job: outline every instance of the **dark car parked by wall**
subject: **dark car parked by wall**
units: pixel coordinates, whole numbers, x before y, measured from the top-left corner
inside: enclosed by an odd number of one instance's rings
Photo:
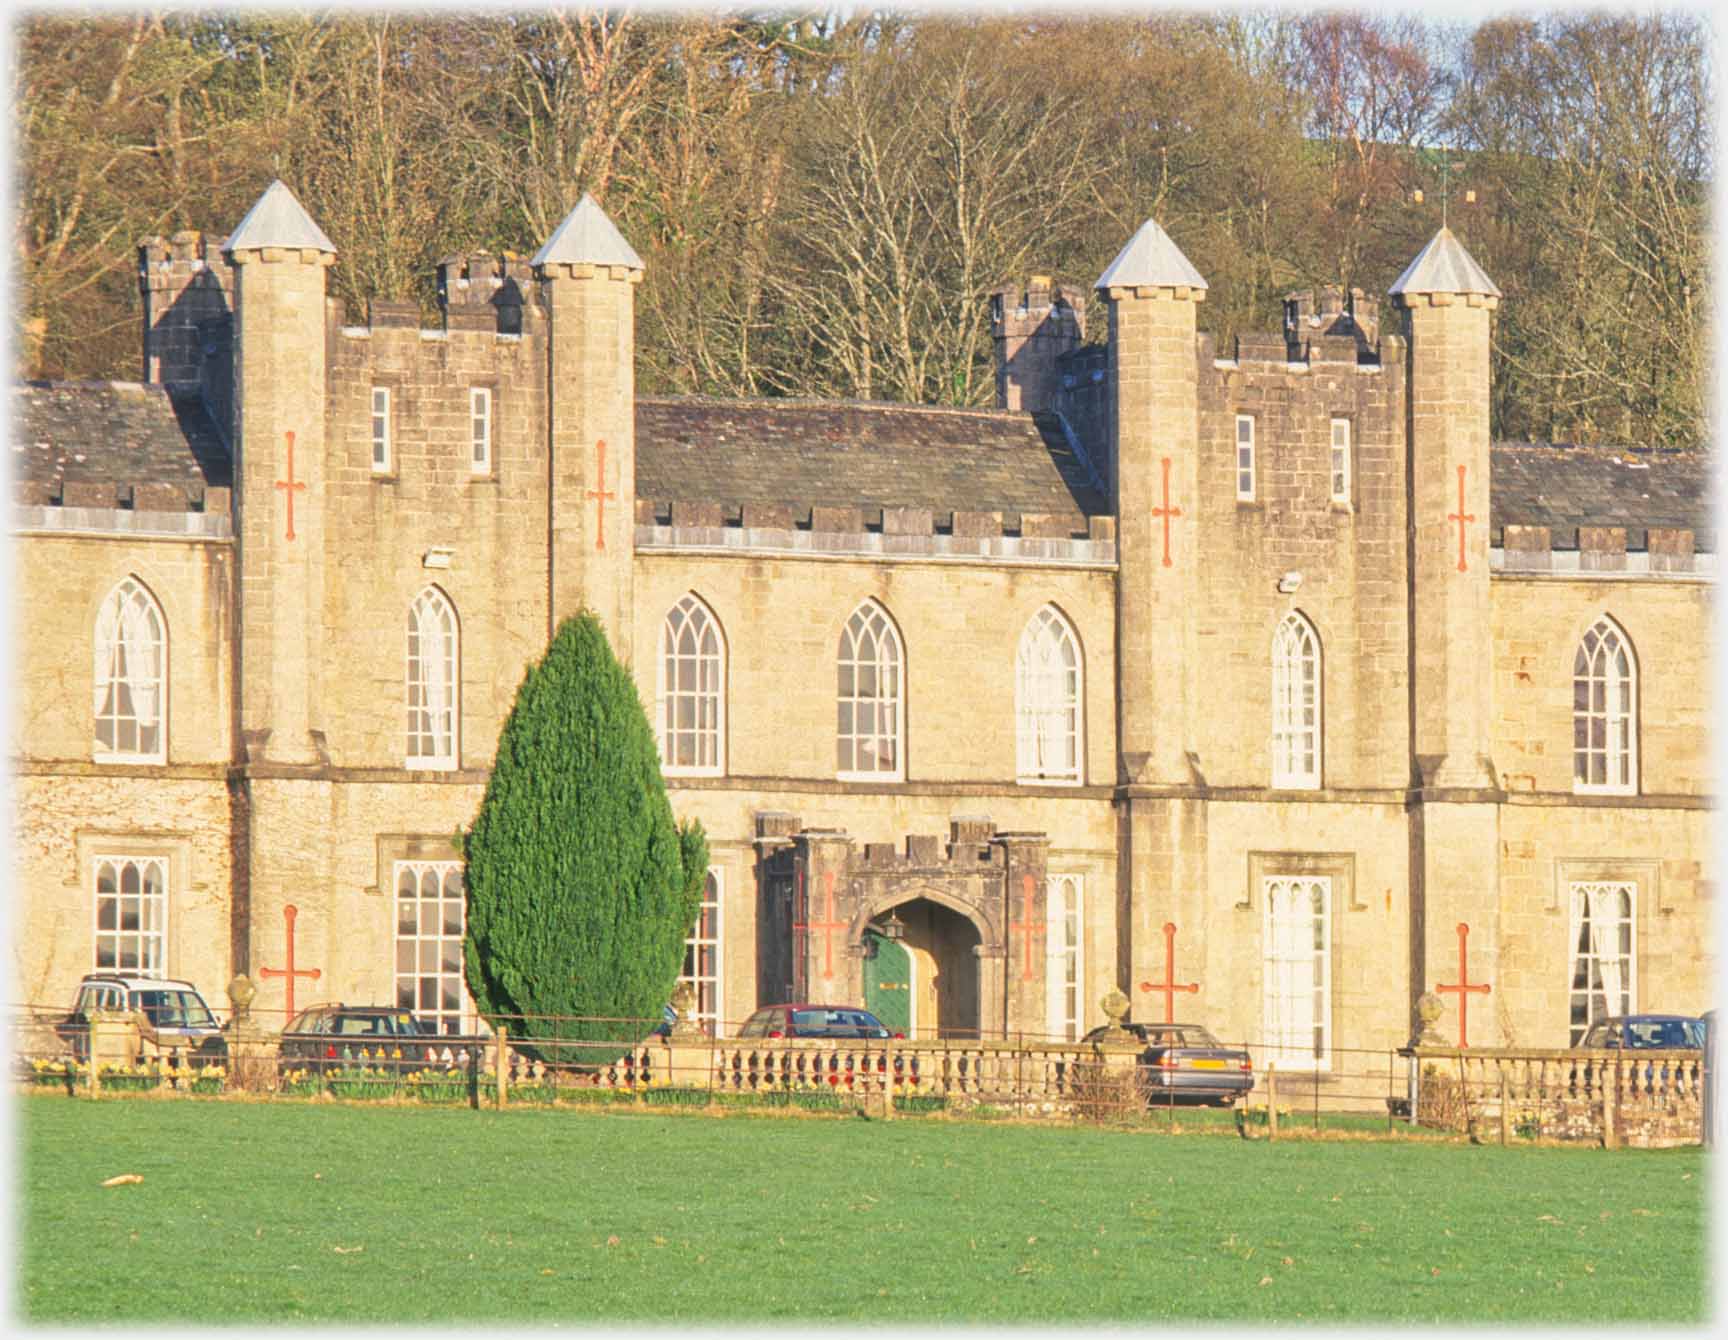
[[[738,1033],[739,1038],[887,1039],[894,1036],[872,1013],[860,1007],[794,1003],[764,1007],[751,1014]]]
[[[440,1061],[446,1046],[465,1050],[474,1040],[442,1037],[408,1011],[389,1006],[355,1006],[338,1003],[310,1007],[293,1018],[280,1036],[279,1050],[283,1068],[305,1068],[316,1073],[347,1066],[366,1065],[409,1072]]]
[[[1638,1014],[1600,1020],[1589,1028],[1578,1045],[1579,1050],[1656,1049],[1702,1049],[1705,1044],[1705,1022],[1697,1017],[1667,1014]]]

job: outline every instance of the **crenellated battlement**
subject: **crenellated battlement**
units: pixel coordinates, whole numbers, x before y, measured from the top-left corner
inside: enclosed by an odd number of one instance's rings
[[[139,285],[143,303],[143,381],[160,384],[183,383],[211,384],[225,376],[231,354],[234,272],[220,250],[226,239],[212,239],[195,230],[184,230],[165,240],[158,236],[145,237],[139,244]]]
[[[519,334],[523,327],[523,310],[532,291],[532,264],[512,253],[480,253],[450,255],[439,262],[436,274],[438,300],[443,313],[445,329],[495,330],[503,334]]]
[[[1491,562],[1496,571],[1507,573],[1551,573],[1564,575],[1615,574],[1686,574],[1714,572],[1714,556],[1700,552],[1695,530],[1675,527],[1579,526],[1553,527],[1537,525],[1508,524],[1490,529]]]

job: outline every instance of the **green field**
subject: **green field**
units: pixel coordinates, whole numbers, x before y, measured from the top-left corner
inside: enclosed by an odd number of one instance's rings
[[[432,1108],[37,1096],[15,1101],[21,1217],[16,1299],[29,1322],[518,1321],[601,1323],[815,1319],[897,1323],[1155,1320],[1697,1323],[1705,1318],[1707,1158],[1698,1150],[1614,1152],[1369,1140],[1246,1142],[1230,1137],[960,1121]],[[102,1188],[104,1178],[139,1173],[143,1183]]]

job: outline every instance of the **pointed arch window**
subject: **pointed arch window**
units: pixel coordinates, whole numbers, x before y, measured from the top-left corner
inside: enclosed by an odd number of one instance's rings
[[[662,631],[656,715],[662,766],[671,775],[721,775],[723,771],[725,643],[717,620],[701,599],[692,593],[681,598],[667,614]]]
[[[1321,656],[1319,639],[1311,624],[1297,612],[1289,614],[1275,632],[1272,651],[1273,691],[1272,748],[1274,788],[1318,789],[1321,781]]]
[[[862,603],[843,627],[838,650],[837,737],[837,772],[842,780],[896,780],[904,777],[903,742],[903,658],[899,637],[884,609],[873,600]]]
[[[1613,620],[1603,615],[1583,636],[1574,657],[1574,791],[1629,794],[1636,790],[1636,662],[1628,639]]]
[[[459,655],[457,618],[452,604],[438,588],[429,586],[415,598],[408,613],[406,682],[407,718],[407,768],[452,771],[457,765],[458,675]]]
[[[1081,780],[1081,720],[1083,693],[1083,665],[1078,642],[1066,620],[1053,606],[1046,606],[1035,614],[1020,638],[1016,669],[1017,775],[1021,782],[1050,782],[1079,784]]]
[[[103,603],[97,617],[93,642],[94,656],[93,679],[94,757],[97,761],[147,763],[165,761],[165,690],[167,675],[167,643],[164,618],[154,597],[135,577],[128,577],[118,584]]]

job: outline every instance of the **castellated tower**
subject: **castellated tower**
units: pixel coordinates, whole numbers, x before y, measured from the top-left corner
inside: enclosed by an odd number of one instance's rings
[[[1109,299],[1110,475],[1118,530],[1117,667],[1121,846],[1130,856],[1119,877],[1128,914],[1125,935],[1134,980],[1151,979],[1160,926],[1171,916],[1189,921],[1178,900],[1205,886],[1205,811],[1192,765],[1197,661],[1195,625],[1199,587],[1199,548],[1190,538],[1196,533],[1199,437],[1196,314],[1207,283],[1156,222],[1148,219],[1095,284]]]
[[[1500,293],[1451,232],[1443,227],[1389,290],[1407,318],[1410,547],[1412,745],[1418,801],[1412,816],[1411,927],[1413,993],[1445,979],[1460,945],[1457,928],[1467,923],[1473,932],[1470,951],[1493,963],[1499,955],[1500,792],[1491,756],[1493,643],[1489,583],[1489,365],[1491,321]],[[1494,1043],[1487,1010],[1478,1044]]]
[[[995,351],[996,407],[1005,411],[1038,413],[1051,408],[1058,386],[1058,358],[1079,348],[1084,338],[1084,297],[1079,291],[1052,283],[1050,276],[1033,276],[1024,287],[1013,285],[999,290],[991,296],[992,333]]]
[[[325,574],[323,509],[326,444],[326,270],[335,260],[335,247],[280,180],[271,184],[224,246],[234,273],[237,383],[235,389],[235,481],[241,581],[240,674],[241,732],[246,761],[309,766],[322,758],[317,643],[323,636]]]
[[[634,424],[634,285],[642,280],[644,264],[593,199],[586,194],[532,260],[548,321],[549,452],[552,464],[551,511],[552,532],[550,634],[559,621],[587,606],[599,616],[618,658],[628,666],[631,659],[635,473]]]

